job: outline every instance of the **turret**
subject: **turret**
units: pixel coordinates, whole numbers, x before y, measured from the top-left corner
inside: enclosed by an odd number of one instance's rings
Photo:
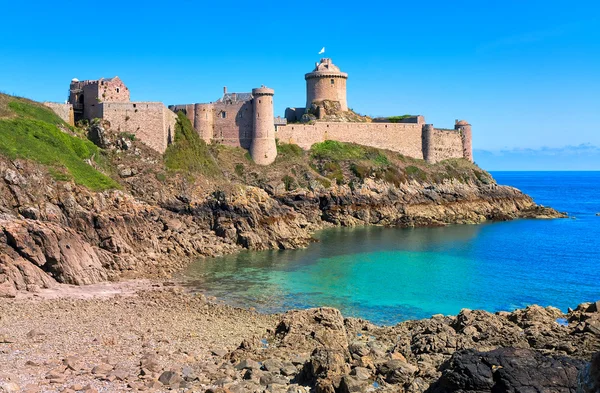
[[[194,104],[194,120],[193,125],[195,129],[199,134],[202,139],[207,143],[211,143],[214,133],[214,104]]]
[[[263,165],[271,164],[275,160],[277,153],[275,139],[274,117],[273,102],[274,90],[263,86],[252,90],[253,100],[253,131],[252,142],[250,148],[250,154],[256,164]]]
[[[434,126],[431,124],[424,124],[422,130],[422,147],[423,159],[429,163],[431,163],[434,161],[433,152],[433,140]]]
[[[346,82],[349,74],[341,72],[339,68],[332,63],[331,59],[327,58],[322,58],[313,71],[313,72],[305,74],[305,79],[307,83],[307,99],[306,108],[310,109],[313,102],[320,102],[324,100],[339,102],[341,111],[347,111],[348,109],[346,94]]]
[[[461,136],[463,151],[463,157],[469,161],[473,162],[472,146],[472,136],[471,125],[467,121],[463,120],[457,121],[455,123],[455,130],[459,131]]]

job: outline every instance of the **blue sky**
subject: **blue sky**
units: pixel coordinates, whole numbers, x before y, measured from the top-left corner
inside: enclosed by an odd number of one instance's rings
[[[474,149],[496,152],[509,149],[556,149],[583,144],[600,145],[600,3],[589,1],[569,2],[528,0],[495,2],[463,1],[394,2],[390,1],[336,2],[229,1],[220,6],[217,2],[185,1],[170,3],[152,1],[54,2],[28,1],[26,10],[17,2],[5,2],[2,7],[0,55],[0,90],[39,100],[64,101],[71,78],[90,79],[119,75],[130,88],[133,100],[161,101],[170,104],[212,101],[219,97],[225,84],[230,91],[247,91],[262,84],[275,88],[275,113],[282,114],[286,106],[304,106],[305,94],[304,73],[312,71],[320,48],[326,46],[326,54],[348,74],[348,105],[359,113],[374,115],[423,114],[427,121],[439,127],[451,127],[456,118],[465,118],[474,125]]]

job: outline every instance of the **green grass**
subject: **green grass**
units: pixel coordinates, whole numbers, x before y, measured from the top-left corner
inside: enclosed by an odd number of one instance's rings
[[[408,114],[404,114],[406,115],[396,116],[391,116],[387,118],[389,122],[394,123],[398,123],[405,119],[412,117],[412,115]]]
[[[98,171],[83,160],[94,159],[100,166],[105,162],[100,150],[91,142],[63,133],[54,123],[55,119],[42,111],[30,108],[20,103],[15,106],[8,104],[11,109],[16,106],[20,117],[14,119],[0,120],[0,153],[11,158],[26,158],[48,166],[51,174],[57,180],[73,179],[76,183],[97,191],[112,188],[117,188],[118,184],[114,180]],[[27,118],[21,116],[40,116],[42,120]]]
[[[40,106],[30,103],[23,101],[15,101],[17,100],[9,102],[8,106],[9,110],[16,114],[17,116],[27,118],[31,118],[39,120],[50,124],[57,125],[61,125],[65,124],[63,120],[53,111],[49,108]]]
[[[388,165],[389,163],[387,156],[377,149],[350,143],[346,143],[329,140],[321,143],[314,144],[311,148],[311,157],[318,160],[342,161],[367,160],[379,165]]]
[[[168,147],[164,155],[165,166],[170,170],[181,172],[189,176],[193,176],[199,174],[210,176],[217,175],[220,171],[206,144],[194,129],[190,121],[182,112],[178,112],[175,133],[175,139],[173,144]]]

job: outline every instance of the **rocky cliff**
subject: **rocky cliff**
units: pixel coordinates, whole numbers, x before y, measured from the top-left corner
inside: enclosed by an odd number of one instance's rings
[[[240,149],[203,145],[184,116],[180,116],[175,142],[162,157],[124,134],[107,135],[98,123],[90,130],[101,149],[88,146],[78,129],[68,128],[46,113],[31,119],[32,109],[16,113],[11,120],[0,120],[0,182],[0,294],[13,297],[17,290],[33,291],[60,283],[83,285],[126,277],[165,276],[196,257],[221,255],[243,249],[296,248],[308,245],[316,229],[338,225],[436,226],[450,224],[469,224],[526,217],[560,217],[561,213],[536,205],[530,198],[514,188],[497,185],[488,173],[463,160],[453,160],[432,165],[393,153],[360,146],[329,142],[317,145],[307,153],[292,145],[281,145],[276,163],[266,168],[254,165]],[[32,136],[31,145],[8,144],[7,140],[19,141],[20,133]],[[58,141],[65,145],[54,153],[58,158],[44,156]],[[62,156],[67,149],[73,150],[73,156]],[[38,109],[35,104],[17,102]]]

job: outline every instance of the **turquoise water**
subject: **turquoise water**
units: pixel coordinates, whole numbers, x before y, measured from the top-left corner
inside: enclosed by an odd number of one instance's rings
[[[273,312],[318,306],[338,307],[344,315],[360,317],[382,324],[392,324],[403,320],[428,317],[434,314],[457,314],[462,308],[483,309],[490,311],[511,310],[531,304],[552,305],[565,310],[582,302],[600,299],[600,218],[594,215],[600,211],[600,172],[494,172],[497,183],[515,186],[532,196],[537,202],[567,212],[577,219],[524,220],[476,225],[461,225],[439,228],[394,229],[374,227],[326,230],[316,234],[320,241],[303,250],[250,252],[202,261],[193,265],[186,273],[187,285],[238,306],[255,307],[260,311]]]

